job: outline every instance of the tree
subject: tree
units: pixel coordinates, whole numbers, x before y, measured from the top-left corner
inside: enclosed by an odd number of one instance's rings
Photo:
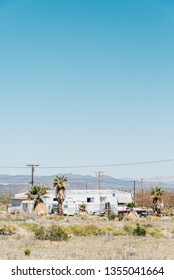
[[[47,193],[47,188],[43,186],[38,186],[34,185],[36,186],[32,186],[29,192],[26,194],[29,199],[34,200],[34,210],[36,207],[39,203],[43,203],[42,197]]]
[[[154,212],[157,212],[157,214],[160,214],[162,209],[163,209],[163,201],[162,197],[164,192],[161,188],[161,187],[156,186],[152,188],[151,191],[151,195],[153,199],[153,208]]]
[[[55,195],[57,199],[58,203],[58,215],[61,216],[63,215],[63,208],[62,206],[64,201],[66,197],[66,188],[68,185],[68,178],[64,176],[56,176],[53,180],[52,184],[55,189]]]

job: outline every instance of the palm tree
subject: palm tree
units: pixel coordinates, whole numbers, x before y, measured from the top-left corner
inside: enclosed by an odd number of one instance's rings
[[[161,187],[156,186],[152,188],[151,191],[151,195],[153,199],[153,208],[154,212],[157,212],[157,214],[160,214],[162,209],[163,209],[163,202],[162,197],[164,192],[161,188]]]
[[[42,197],[47,193],[47,188],[43,186],[37,186],[35,185],[34,187],[33,185],[28,193],[26,193],[27,197],[31,200],[34,200],[34,210],[36,207],[39,203],[43,203]]]
[[[57,199],[58,203],[58,215],[61,216],[63,215],[63,209],[62,205],[65,199],[66,195],[66,186],[68,186],[68,178],[64,176],[56,176],[53,180],[52,184],[55,189],[55,195]]]

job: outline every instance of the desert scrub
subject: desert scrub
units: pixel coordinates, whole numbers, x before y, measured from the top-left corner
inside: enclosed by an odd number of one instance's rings
[[[109,226],[103,226],[101,229],[102,234],[105,235],[113,235],[115,236],[120,235],[124,235],[125,233],[123,229],[124,228],[120,228]]]
[[[76,235],[77,236],[87,236],[88,235],[86,231],[85,232],[85,227],[80,225],[72,225],[74,226],[69,226],[72,232],[72,234]]]
[[[101,235],[102,233],[102,232],[101,228],[95,225],[91,225],[93,224],[85,226],[85,230],[88,236],[89,235]]]
[[[16,225],[8,224],[1,224],[0,227],[0,235],[10,235],[14,234],[18,231],[18,227],[14,226]]]
[[[65,219],[65,217],[64,216],[54,215],[56,214],[52,214],[45,217],[50,220],[56,220],[61,221]]]
[[[114,220],[115,220],[116,217],[117,219],[117,214],[116,214],[112,212],[113,213],[108,214],[107,216],[109,221]]]
[[[160,228],[156,227],[146,227],[146,231],[147,233],[148,234],[156,238],[159,238],[164,236]]]
[[[102,233],[102,232],[101,228],[93,224],[90,224],[85,226],[81,225],[75,225],[63,226],[61,227],[64,232],[68,234],[68,236],[84,236],[97,235],[101,235]]]
[[[59,226],[57,226],[54,224],[53,223],[50,227],[46,228],[45,228],[42,226],[40,226],[36,227],[34,231],[36,239],[44,240],[57,241],[65,241],[69,239],[70,237],[64,229]]]
[[[124,224],[123,230],[124,230],[126,234],[132,235],[135,229],[135,226],[132,224],[126,224],[125,226]]]
[[[19,221],[18,226],[27,230],[28,231],[34,232],[35,230],[36,229],[40,226],[34,222],[20,222]]]
[[[138,236],[145,236],[147,231],[145,227],[143,226],[139,226],[141,225],[137,224],[135,229],[133,231],[133,235]]]
[[[118,215],[118,221],[122,221],[124,218],[124,216],[122,215]]]
[[[26,256],[30,256],[31,252],[32,251],[28,248],[24,249],[24,255]]]

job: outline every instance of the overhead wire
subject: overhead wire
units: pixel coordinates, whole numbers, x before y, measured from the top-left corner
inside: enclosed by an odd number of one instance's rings
[[[70,169],[81,168],[88,168],[105,167],[123,166],[141,165],[148,164],[162,163],[169,162],[173,162],[174,160],[174,159],[166,159],[162,160],[157,160],[149,161],[131,162],[123,163],[105,164],[87,165],[79,165],[61,166],[39,166],[36,168],[43,169],[67,169],[72,168]],[[29,167],[25,166],[0,166],[1,169],[20,169],[26,169]]]

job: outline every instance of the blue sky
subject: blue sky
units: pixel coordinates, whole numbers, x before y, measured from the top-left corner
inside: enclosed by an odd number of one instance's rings
[[[41,166],[65,166],[109,164],[157,160],[174,158],[173,104],[174,98],[174,81],[173,77],[174,59],[174,2],[169,0],[87,0],[68,0],[64,1],[56,0],[12,0],[0,1],[0,115],[1,119],[0,156],[0,166],[24,166],[28,163],[37,163]],[[161,176],[173,176],[174,162],[160,164],[116,167],[103,167],[102,171],[117,178],[126,177],[140,178]],[[95,175],[99,168],[70,169],[38,169],[38,174],[52,174],[66,172]],[[0,173],[27,173],[31,170],[0,169]]]

